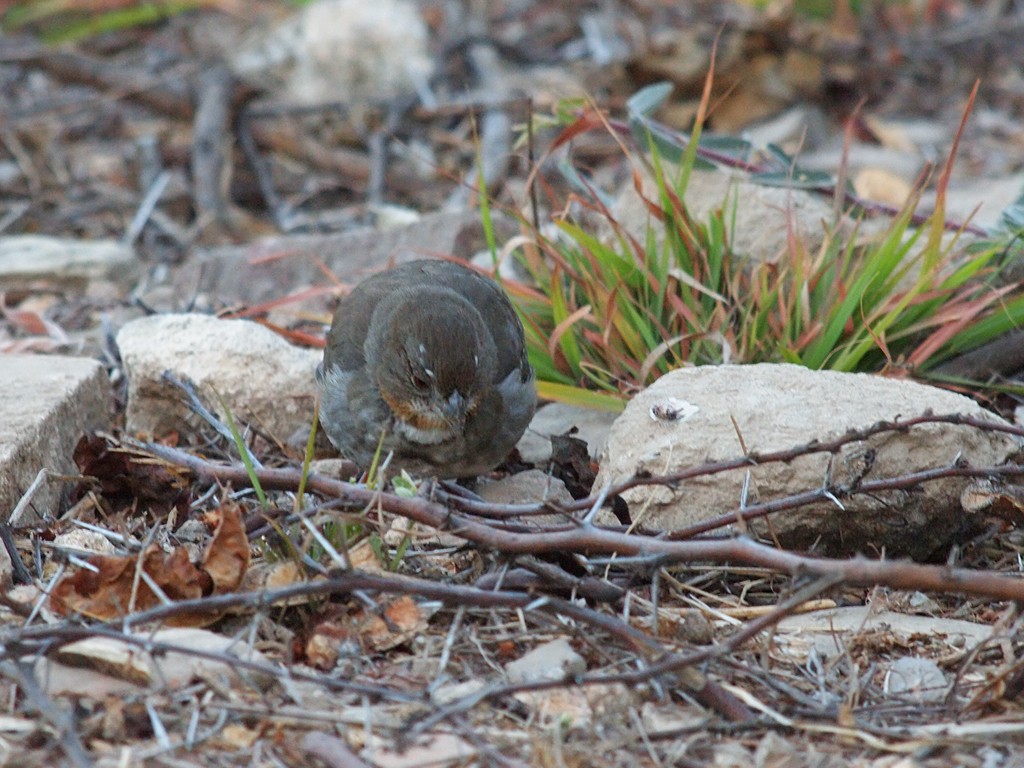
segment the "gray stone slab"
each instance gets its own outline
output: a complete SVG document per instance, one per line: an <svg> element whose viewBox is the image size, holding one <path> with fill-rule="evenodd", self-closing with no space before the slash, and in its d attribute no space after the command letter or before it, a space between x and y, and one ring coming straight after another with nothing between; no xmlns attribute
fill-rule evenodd
<svg viewBox="0 0 1024 768"><path fill-rule="evenodd" d="M44 281L71 288L83 288L94 281L108 281L123 284L134 282L138 272L138 263L131 247L114 240L93 240L89 241L40 235L14 235L0 238L0 283L8 287L32 285Z"/></svg>
<svg viewBox="0 0 1024 768"><path fill-rule="evenodd" d="M270 237L242 246L221 247L198 253L198 257L175 278L184 296L196 292L215 298L217 303L259 303L317 287L330 288L335 284L331 276L344 283L354 283L389 265L427 257L452 256L468 259L487 245L478 211L432 213L409 225L390 229L361 228L341 233L318 235L294 235ZM515 232L515 226L503 217L496 217L495 226L501 238ZM302 306L308 309L320 303L326 306L330 297L325 294L306 297Z"/></svg>
<svg viewBox="0 0 1024 768"><path fill-rule="evenodd" d="M88 431L109 426L111 393L105 370L97 361L85 358L29 355L0 355L0 461L0 520L7 521L12 511L42 469L63 475L76 472L72 457L73 449L82 435ZM46 481L33 495L28 509L36 514L53 513L59 509L65 485Z"/></svg>

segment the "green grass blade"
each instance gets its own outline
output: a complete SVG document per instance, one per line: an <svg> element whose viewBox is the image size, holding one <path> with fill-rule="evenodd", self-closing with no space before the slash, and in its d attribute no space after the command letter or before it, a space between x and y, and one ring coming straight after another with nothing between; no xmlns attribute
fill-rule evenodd
<svg viewBox="0 0 1024 768"><path fill-rule="evenodd" d="M537 381L537 393L541 399L548 400L615 413L620 413L624 409L625 404L621 397L601 393L575 386L559 384L546 381Z"/></svg>
<svg viewBox="0 0 1024 768"><path fill-rule="evenodd" d="M268 508L268 502L256 471L252 456L237 426L232 413L230 409L220 393L214 390L216 396L225 415L225 419L243 464L249 477L252 486L262 508Z"/></svg>

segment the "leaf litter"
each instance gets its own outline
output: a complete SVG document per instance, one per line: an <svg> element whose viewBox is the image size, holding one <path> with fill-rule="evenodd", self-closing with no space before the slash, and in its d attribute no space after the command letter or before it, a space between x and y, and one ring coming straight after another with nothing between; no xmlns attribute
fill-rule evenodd
<svg viewBox="0 0 1024 768"><path fill-rule="evenodd" d="M1022 675L1018 602L932 591L926 600L892 586L845 585L814 591L785 609L777 630L770 623L731 646L731 637L793 598L814 575L784 575L764 565L605 555L588 546L512 554L488 543L459 538L456 512L435 528L416 521L417 534L399 558L399 543L388 532L413 525L395 510L420 510L430 499L445 498L443 488L399 501L383 496L341 508L330 494L313 490L300 504L281 488L268 493L268 506L257 504L242 482L217 482L152 455L144 456L128 441L109 437L87 437L75 452L84 479L62 519L11 531L23 561L33 567L44 592L29 584L6 590L1 675L9 704L0 720L0 756L12 765L604 765L858 766L1014 765L1020 759ZM141 209L124 158L148 162L138 103L163 103L167 162L187 155L182 119L194 106L167 89L126 87L123 80L91 83L117 97L68 89L59 120L48 126L31 108L14 115L3 141L25 173L4 190L35 205L5 210L4 226L95 237L123 234L124 223ZM5 290L0 350L50 350L84 347L89 353L104 354L84 321L97 307L120 311L101 296L83 296L48 284ZM318 213L342 198L351 220L363 215L345 194L366 167L327 150L329 141L295 141L285 120L263 125L264 149L275 149L275 181L299 204L315 199ZM992 511L988 532L964 544L959 566L1018 575L1024 541L1016 529L1021 494L1013 484L978 489L978 507ZM194 232L173 219L190 207L180 161L153 220L138 235L148 257L164 266L177 261L194 239L216 239L217 227ZM569 680L510 686L504 666L556 640L584 660L586 672ZM529 60L567 50L575 42L575 12L527 3L541 31L514 53ZM906 657L931 659L945 677L944 698L927 701L893 691L891 666ZM412 136L444 150L440 163L452 168L470 167L474 150L446 115ZM768 63L723 55L723 65L735 67L739 101L717 111L725 131L730 116L764 107L744 68ZM79 79L97 74L83 63L111 54L120 73L133 72L131 35L106 37L77 62ZM67 529L100 531L118 555L88 556L50 546ZM666 57L641 57L626 68L644 78L678 71L686 47L658 38ZM920 57L920 40L886 50L881 62L867 54L864 81L889 89L892 59ZM556 469L586 498L589 458L569 441ZM675 33L677 9L615 8L624 19ZM423 209L451 191L411 176L393 186ZM302 514L358 569L357 578L339 572L301 523ZM50 74L61 71L59 57L28 48L4 60L37 62ZM181 441L197 454L228 461L227 449L191 435ZM518 534L516 517L473 517L502 533ZM141 47L169 57L176 47L158 32ZM728 34L748 34L760 52L770 36L729 24ZM289 466L257 435L265 464ZM589 16L583 28L600 37L608 19ZM717 706L704 698L709 680L725 690ZM244 201L257 182L245 174L235 191ZM936 39L954 53L934 60L959 62L957 40ZM666 658L690 663L640 675ZM69 669L70 686L56 687L56 664ZM962 12L961 4L937 4L929 13ZM1003 162L1003 148L982 153L986 163ZM1012 95L1011 67L995 83ZM827 87L848 88L839 67ZM842 27L846 37L863 34L849 18ZM335 175L327 178L317 161L328 158ZM58 295L61 301L39 305L39 296ZM944 77L942 67L929 67L927 77ZM678 34L700 51L700 39ZM804 617L807 623L787 628L785 622ZM578 520L561 510L563 526Z"/></svg>

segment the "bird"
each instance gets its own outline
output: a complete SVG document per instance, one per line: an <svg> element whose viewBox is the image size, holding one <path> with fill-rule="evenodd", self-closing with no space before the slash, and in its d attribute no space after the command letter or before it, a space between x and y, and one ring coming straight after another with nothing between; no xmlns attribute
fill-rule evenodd
<svg viewBox="0 0 1024 768"><path fill-rule="evenodd" d="M360 283L338 304L327 336L323 360L316 373L320 388L320 421L327 436L342 455L367 469L380 445L382 455L393 454L389 469L442 479L471 478L490 471L503 461L527 428L536 407L534 372L528 360L523 326L506 294L494 281L459 263L425 258L374 274Z"/></svg>

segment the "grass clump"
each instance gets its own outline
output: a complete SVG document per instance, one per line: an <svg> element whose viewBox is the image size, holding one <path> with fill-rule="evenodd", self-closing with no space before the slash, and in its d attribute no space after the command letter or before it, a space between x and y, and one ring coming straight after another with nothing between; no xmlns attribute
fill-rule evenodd
<svg viewBox="0 0 1024 768"><path fill-rule="evenodd" d="M651 216L643 237L628 233L581 176L569 176L576 189L559 209L573 212L555 218L553 236L534 231L520 242L515 255L530 274L533 286L506 282L525 323L529 351L543 397L605 408L621 407L621 398L680 365L731 362L791 362L815 369L876 372L942 379L935 371L944 360L977 347L1024 323L1024 293L1019 283L1001 284L999 272L1016 234L1006 230L961 247L962 232L949 233L943 218L948 169L939 180L937 210L923 222L914 216L917 196L893 217L883 234L863 244L836 225L829 228L822 246L812 249L792 235L784 252L767 261L753 261L732 251L731 225L736 208L745 202L734 195L704 221L695 221L682 200L693 168L706 164L698 130L688 137L673 133L649 117L668 91L655 85L631 99L630 126L648 153L623 148L635 168L645 164L653 184L642 184L642 173L634 170L634 186ZM792 160L773 148L775 165L749 175L752 181L770 184L788 176L792 185L820 189L828 179L794 172ZM591 129L615 130L616 126L590 114L578 116L562 135L578 136L584 123ZM754 148L733 139L728 156L749 169ZM726 142L716 138L707 154L721 160ZM597 237L592 221L596 216L609 236ZM983 389L992 382L954 382Z"/></svg>

